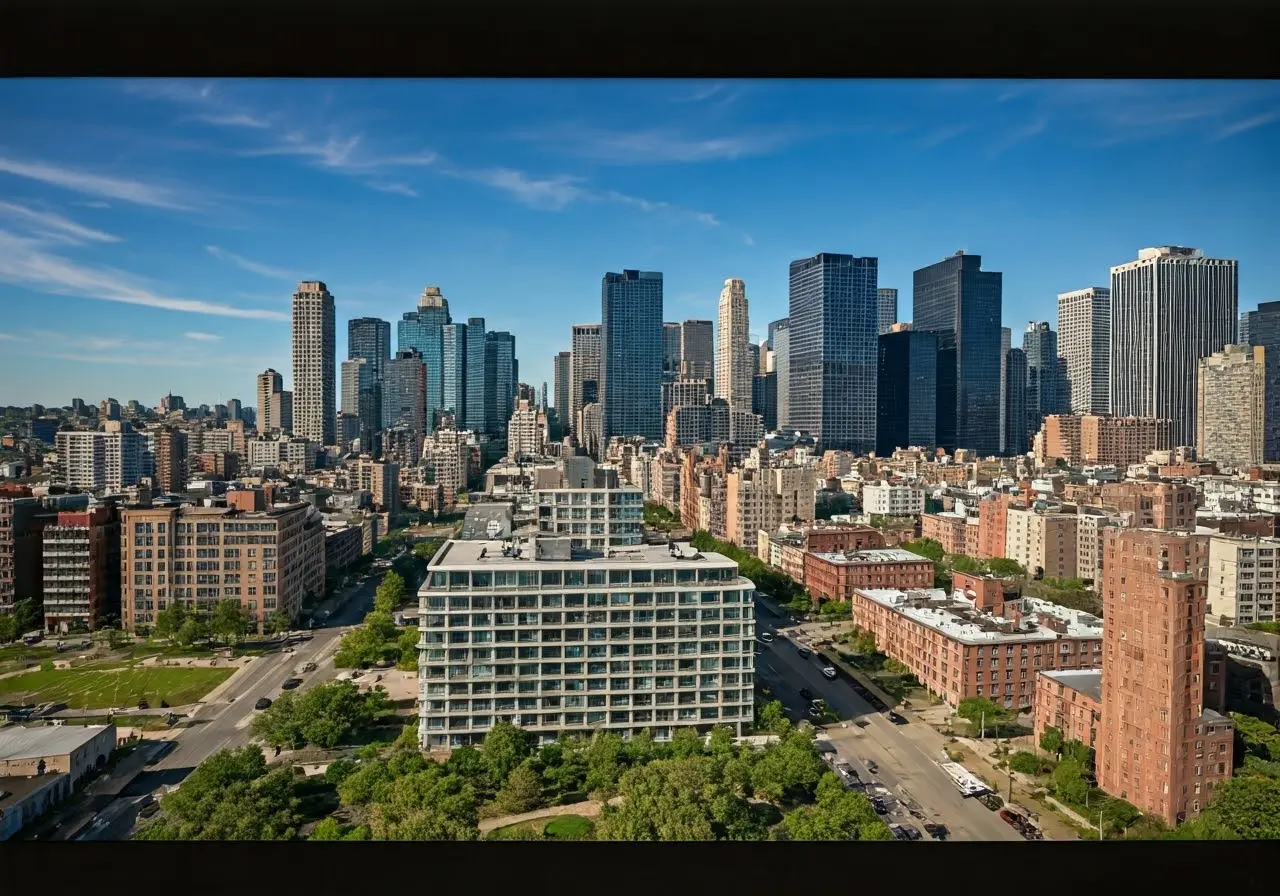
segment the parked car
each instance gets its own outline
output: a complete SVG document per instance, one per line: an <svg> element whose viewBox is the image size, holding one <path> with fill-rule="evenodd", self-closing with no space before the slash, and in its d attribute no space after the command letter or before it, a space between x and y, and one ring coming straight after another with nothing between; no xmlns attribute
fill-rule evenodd
<svg viewBox="0 0 1280 896"><path fill-rule="evenodd" d="M759 632L759 640L764 643L768 644L774 642L774 636L771 632L765 631Z"/></svg>
<svg viewBox="0 0 1280 896"><path fill-rule="evenodd" d="M847 784L859 780L857 772L846 762L839 761L835 764L834 769L839 777Z"/></svg>
<svg viewBox="0 0 1280 896"><path fill-rule="evenodd" d="M262 697L255 702L254 709L257 710L266 710L271 706L273 701L266 697Z"/></svg>
<svg viewBox="0 0 1280 896"><path fill-rule="evenodd" d="M317 669L317 663L309 661L302 666L302 673L305 674L313 672Z"/></svg>
<svg viewBox="0 0 1280 896"><path fill-rule="evenodd" d="M1023 823L1023 819L1015 813L1007 809L1001 809L998 813L1000 818L1008 824L1015 827Z"/></svg>
<svg viewBox="0 0 1280 896"><path fill-rule="evenodd" d="M904 725L908 723L907 719L892 710L887 713L887 717L894 725Z"/></svg>
<svg viewBox="0 0 1280 896"><path fill-rule="evenodd" d="M291 677L284 682L281 686L283 690L290 690L295 689L302 684L302 680L295 677Z"/></svg>
<svg viewBox="0 0 1280 896"><path fill-rule="evenodd" d="M822 669L822 673L828 680L834 680L838 674L834 666L827 666Z"/></svg>
<svg viewBox="0 0 1280 896"><path fill-rule="evenodd" d="M872 774L878 774L878 765L873 761L869 760L865 762L866 769Z"/></svg>
<svg viewBox="0 0 1280 896"><path fill-rule="evenodd" d="M872 797L871 800L872 805L875 812L880 815L884 815L888 813L888 809L882 798L878 797Z"/></svg>
<svg viewBox="0 0 1280 896"><path fill-rule="evenodd" d="M812 655L812 651L806 647L800 646L798 650L799 655L803 658L807 658Z"/></svg>
<svg viewBox="0 0 1280 896"><path fill-rule="evenodd" d="M976 798L991 811L998 811L1004 806L1003 799L997 794L988 792Z"/></svg>
<svg viewBox="0 0 1280 896"><path fill-rule="evenodd" d="M801 698L808 701L811 701L815 698L812 692L806 688L802 688L798 691Z"/></svg>
<svg viewBox="0 0 1280 896"><path fill-rule="evenodd" d="M945 825L933 823L926 823L924 826L925 832L932 838L940 841L945 840L949 833Z"/></svg>

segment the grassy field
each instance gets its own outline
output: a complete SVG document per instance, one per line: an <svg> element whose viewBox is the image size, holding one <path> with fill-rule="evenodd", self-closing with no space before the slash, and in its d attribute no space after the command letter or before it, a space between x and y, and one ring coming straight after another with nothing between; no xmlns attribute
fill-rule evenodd
<svg viewBox="0 0 1280 896"><path fill-rule="evenodd" d="M516 831L528 831L538 835L547 840L578 840L591 839L595 825L590 819L579 815L562 815L547 819L535 819L496 829L490 832L486 839L491 840L517 839Z"/></svg>
<svg viewBox="0 0 1280 896"><path fill-rule="evenodd" d="M174 706L196 702L230 676L234 670L229 668L172 668L131 666L112 669L49 671L35 671L0 680L0 704L26 704L50 702L65 702L71 709L91 709L133 706L144 698L157 708L162 700Z"/></svg>

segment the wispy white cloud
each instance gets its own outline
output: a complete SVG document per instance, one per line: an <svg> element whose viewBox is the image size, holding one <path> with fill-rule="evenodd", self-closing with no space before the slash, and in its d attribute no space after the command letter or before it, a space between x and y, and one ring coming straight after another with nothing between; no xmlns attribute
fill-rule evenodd
<svg viewBox="0 0 1280 896"><path fill-rule="evenodd" d="M729 86L728 82L721 81L700 85L691 92L674 97L673 101L679 103L696 103L705 101L724 93Z"/></svg>
<svg viewBox="0 0 1280 896"><path fill-rule="evenodd" d="M406 184L397 182L383 182L373 181L365 184L375 190L382 192L414 198L420 196L413 188Z"/></svg>
<svg viewBox="0 0 1280 896"><path fill-rule="evenodd" d="M119 348L125 345L126 341L123 337L113 337L91 336L83 336L69 341L77 346L82 345L87 348L94 351L106 351Z"/></svg>
<svg viewBox="0 0 1280 896"><path fill-rule="evenodd" d="M118 365L136 367L170 368L179 367L201 368L209 366L210 360L176 356L156 356L145 354L126 352L103 354L60 352L23 352L24 357L53 361L102 365Z"/></svg>
<svg viewBox="0 0 1280 896"><path fill-rule="evenodd" d="M187 331L183 333L185 338L200 342L214 342L221 341L222 337L221 335L197 331Z"/></svg>
<svg viewBox="0 0 1280 896"><path fill-rule="evenodd" d="M0 280L47 294L70 296L189 313L247 319L287 321L289 317L285 312L262 309L243 308L203 300L172 297L153 290L137 277L115 269L86 266L48 251L40 241L0 231Z"/></svg>
<svg viewBox="0 0 1280 896"><path fill-rule="evenodd" d="M269 278L283 280L301 280L300 276L293 272L251 260L213 245L205 246L207 252L218 260L250 272Z"/></svg>
<svg viewBox="0 0 1280 896"><path fill-rule="evenodd" d="M1280 119L1280 110L1273 110L1228 125L1220 130L1211 140L1215 142L1267 125Z"/></svg>
<svg viewBox="0 0 1280 896"><path fill-rule="evenodd" d="M709 227L718 227L720 223L716 216L710 213L694 211L677 206L665 201L654 201L619 193L615 191L607 191L601 196L605 200L637 208L648 213L669 213L679 217L690 219Z"/></svg>
<svg viewBox="0 0 1280 896"><path fill-rule="evenodd" d="M14 334L0 332L0 341L7 341L11 342L20 341L26 341L24 337L21 337Z"/></svg>
<svg viewBox="0 0 1280 896"><path fill-rule="evenodd" d="M732 160L770 154L809 137L809 132L799 128L780 127L735 135L700 137L687 136L670 129L654 129L646 131L613 131L569 125L563 125L540 131L517 132L516 139L543 145L558 152L600 163L632 164L690 163L723 160Z"/></svg>
<svg viewBox="0 0 1280 896"><path fill-rule="evenodd" d="M448 167L441 170L449 176L482 184L505 193L523 204L540 209L558 211L575 201L586 197L587 191L581 186L582 178L565 175L542 178L530 176L518 170L507 168L472 169Z"/></svg>
<svg viewBox="0 0 1280 896"><path fill-rule="evenodd" d="M0 156L0 172L41 182L75 192L128 202L145 206L170 209L189 209L169 188L156 185L65 168L44 162L25 162Z"/></svg>
<svg viewBox="0 0 1280 896"><path fill-rule="evenodd" d="M1019 144L1044 132L1048 126L1048 118L1041 118L1011 131L989 151L988 158L993 159Z"/></svg>
<svg viewBox="0 0 1280 896"><path fill-rule="evenodd" d="M56 239L76 243L88 241L113 243L121 241L119 237L105 232L81 225L53 212L41 211L17 204L0 200L0 216L6 217L30 229Z"/></svg>
<svg viewBox="0 0 1280 896"><path fill-rule="evenodd" d="M755 246L755 242L751 235L743 233L743 241L745 245L750 246Z"/></svg>
<svg viewBox="0 0 1280 896"><path fill-rule="evenodd" d="M269 121L246 113L235 113L219 114L211 113L189 116L191 120L214 126L223 127L259 129L265 129L271 126Z"/></svg>
<svg viewBox="0 0 1280 896"><path fill-rule="evenodd" d="M970 130L971 124L961 123L940 128L920 138L916 143L925 148L934 148L962 135Z"/></svg>

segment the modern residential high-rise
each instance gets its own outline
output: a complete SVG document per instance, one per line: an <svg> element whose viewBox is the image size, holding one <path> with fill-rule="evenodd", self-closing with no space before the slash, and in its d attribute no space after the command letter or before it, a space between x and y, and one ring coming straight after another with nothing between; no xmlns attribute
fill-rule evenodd
<svg viewBox="0 0 1280 896"><path fill-rule="evenodd" d="M377 363L366 357L354 357L340 364L341 412L357 419L362 451L368 451L374 433L382 428L382 390L388 359Z"/></svg>
<svg viewBox="0 0 1280 896"><path fill-rule="evenodd" d="M465 418L465 429L478 434L485 433L487 424L486 415L485 382L486 354L486 331L484 318L474 317L468 319L466 327L465 351L465 395L466 399Z"/></svg>
<svg viewBox="0 0 1280 896"><path fill-rule="evenodd" d="M565 424L567 428L577 433L579 415L586 404L598 401L600 372L601 324L577 324L572 326L571 352L570 409Z"/></svg>
<svg viewBox="0 0 1280 896"><path fill-rule="evenodd" d="M241 400L232 398L226 402L227 412L227 419L231 421L237 421L242 419L243 408Z"/></svg>
<svg viewBox="0 0 1280 896"><path fill-rule="evenodd" d="M1266 378L1264 408L1267 424L1264 442L1264 458L1267 463L1280 462L1280 301L1260 302L1256 310L1241 315L1239 344L1263 348L1265 352Z"/></svg>
<svg viewBox="0 0 1280 896"><path fill-rule="evenodd" d="M877 331L878 335L889 333L894 323L898 322L898 289L880 287L877 291Z"/></svg>
<svg viewBox="0 0 1280 896"><path fill-rule="evenodd" d="M1140 249L1137 260L1111 268L1111 329L1110 374L1111 412L1119 416L1170 418L1173 422L1173 436L1177 445L1193 445L1196 432L1196 408L1198 362L1233 341L1238 321L1238 265L1237 260L1207 258L1201 249L1166 246Z"/></svg>
<svg viewBox="0 0 1280 896"><path fill-rule="evenodd" d="M322 281L301 281L293 298L292 311L293 399L293 431L298 436L325 446L336 443L336 396L335 313L334 298Z"/></svg>
<svg viewBox="0 0 1280 896"><path fill-rule="evenodd" d="M952 364L949 357L954 356L954 389L939 389L939 444L950 451L960 446L974 451L979 457L999 452L1000 353L1002 296L1002 273L981 270L982 256L962 252L913 272L913 329L938 333L940 350L947 358L940 357L939 382L950 376L940 364Z"/></svg>
<svg viewBox="0 0 1280 896"><path fill-rule="evenodd" d="M1027 420L1025 424L1026 438L1028 443L1047 415L1068 412L1063 399L1066 391L1060 381L1060 368L1058 354L1057 336L1047 322L1033 322L1029 323L1023 335L1022 347L1027 367L1026 396Z"/></svg>
<svg viewBox="0 0 1280 896"><path fill-rule="evenodd" d="M750 407L751 381L756 372L750 356L749 311L744 281L740 279L727 279L720 295L714 384L715 396L729 402L731 408L746 409Z"/></svg>
<svg viewBox="0 0 1280 896"><path fill-rule="evenodd" d="M283 379L281 374L272 369L268 369L257 376L257 427L262 434L274 430L290 432L292 428L292 393L283 390Z"/></svg>
<svg viewBox="0 0 1280 896"><path fill-rule="evenodd" d="M390 322L374 317L362 317L348 320L348 344L347 359L363 358L369 360L374 380L380 382L385 362L391 358Z"/></svg>
<svg viewBox="0 0 1280 896"><path fill-rule="evenodd" d="M1005 360L1008 352L1012 346L1012 336L1011 329L1007 327L1001 327L1001 359L1000 382L1000 427L999 450L1002 455L1008 452L1007 414L1005 410L1008 402L1007 383L1007 365Z"/></svg>
<svg viewBox="0 0 1280 896"><path fill-rule="evenodd" d="M916 446L931 448L936 446L937 384L937 334L905 328L878 336L878 354L876 455L890 457L895 449Z"/></svg>
<svg viewBox="0 0 1280 896"><path fill-rule="evenodd" d="M1265 430L1276 423L1266 418L1266 348L1229 344L1221 351L1200 360L1198 375L1196 456L1200 459L1216 461L1221 467L1242 471L1263 463Z"/></svg>
<svg viewBox="0 0 1280 896"><path fill-rule="evenodd" d="M428 428L433 428L435 416L443 405L443 339L442 328L452 322L448 302L437 286L427 286L420 297L416 311L404 313L397 325L397 349L415 348L421 354L426 368L427 385L426 422Z"/></svg>
<svg viewBox="0 0 1280 896"><path fill-rule="evenodd" d="M137 484L143 473L143 437L126 421L113 421L107 420L102 431L62 431L55 434L55 447L58 455L61 483L73 491L96 492L117 492Z"/></svg>
<svg viewBox="0 0 1280 896"><path fill-rule="evenodd" d="M672 322L663 322L663 378L668 381L676 378L679 374L681 355L681 324Z"/></svg>
<svg viewBox="0 0 1280 896"><path fill-rule="evenodd" d="M156 485L162 493L177 494L186 491L188 476L188 438L186 432L174 426L166 425L160 427L155 433L155 467Z"/></svg>
<svg viewBox="0 0 1280 896"><path fill-rule="evenodd" d="M42 582L44 626L46 632L67 632L73 625L89 629L99 629L106 616L119 613L121 588L120 520L117 508L111 504L92 506L84 510L60 511L52 522L42 530Z"/></svg>
<svg viewBox="0 0 1280 896"><path fill-rule="evenodd" d="M571 428L569 417L571 413L572 369L572 355L570 351L561 351L556 355L553 365L553 404L556 416L561 426L563 432Z"/></svg>
<svg viewBox="0 0 1280 896"><path fill-rule="evenodd" d="M1005 438L1003 453L1014 455L1024 454L1030 449L1029 436L1024 425L1027 418L1027 365L1025 352L1018 348L1010 348L1002 355L1006 385L1004 400L1001 409L1003 415ZM951 373L950 369L939 373ZM944 390L940 385L939 394Z"/></svg>
<svg viewBox="0 0 1280 896"><path fill-rule="evenodd" d="M599 402L601 406L601 444L605 445L612 436L636 436L656 440L663 437L663 422L661 418L663 278L661 273L632 270L606 273L602 279L602 305Z"/></svg>
<svg viewBox="0 0 1280 896"><path fill-rule="evenodd" d="M785 318L770 324L770 339L774 355L774 371L777 377L777 424L780 429L790 428L789 416L790 400L790 320Z"/></svg>
<svg viewBox="0 0 1280 896"><path fill-rule="evenodd" d="M736 563L718 553L635 543L607 558L574 549L570 535L517 539L516 548L499 541L450 541L434 555L421 594L419 738L422 749L479 744L496 723L509 722L532 732L546 744L565 733L586 735L602 729L627 736L649 730L656 741L669 741L677 728L686 727L702 732L722 723L740 731L751 720L754 682L752 583L739 575ZM565 515L590 508L607 514L602 530L618 512L642 510L642 491L578 489L540 494L540 506ZM699 619L719 621L676 625L677 580L699 587ZM516 601L537 599L541 612L521 610L514 630L494 629L488 605L502 615L516 610ZM511 575L538 584L531 599L503 593L501 584ZM583 595L582 590L602 579L610 594ZM607 611L610 624L587 621ZM537 642L544 644L536 657L528 645ZM540 697L553 689L565 696Z"/></svg>
<svg viewBox="0 0 1280 896"><path fill-rule="evenodd" d="M515 356L515 337L507 331L492 331L485 334L485 406L486 432L500 439L506 438L508 424L516 399L518 383L518 363Z"/></svg>
<svg viewBox="0 0 1280 896"><path fill-rule="evenodd" d="M876 326L878 259L844 254L822 253L791 262L789 269L789 374L787 426L810 433L823 450L873 451L875 446L878 354Z"/></svg>
<svg viewBox="0 0 1280 896"><path fill-rule="evenodd" d="M427 431L425 412L426 372L421 355L415 348L399 349L395 357L386 363L383 386L382 428L387 429L403 424L417 433L419 439Z"/></svg>
<svg viewBox="0 0 1280 896"><path fill-rule="evenodd" d="M1103 600L1106 623L1103 630L1102 727L1095 765L1099 787L1172 825L1196 817L1231 774L1234 730L1231 719L1205 708L1204 679L1205 623L1209 551L1207 536L1158 530L1107 528L1104 535Z"/></svg>
<svg viewBox="0 0 1280 896"><path fill-rule="evenodd" d="M1111 295L1108 287L1091 287L1058 295L1058 353L1066 360L1069 389L1069 410L1073 413L1110 414L1110 375Z"/></svg>
<svg viewBox="0 0 1280 896"><path fill-rule="evenodd" d="M441 412L453 413L457 427L465 426L466 420L467 392L467 323L449 323L442 328Z"/></svg>
<svg viewBox="0 0 1280 896"><path fill-rule="evenodd" d="M714 385L715 367L715 348L713 322L705 319L687 319L681 323L681 375L695 379L706 379Z"/></svg>

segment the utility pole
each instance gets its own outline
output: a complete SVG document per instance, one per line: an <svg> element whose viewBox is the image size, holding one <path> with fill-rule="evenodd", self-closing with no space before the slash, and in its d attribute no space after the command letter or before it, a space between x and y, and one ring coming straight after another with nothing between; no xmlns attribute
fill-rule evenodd
<svg viewBox="0 0 1280 896"><path fill-rule="evenodd" d="M1103 840L1103 830L1102 826L1103 816L1103 811L1099 811L1098 830L1098 836L1100 841Z"/></svg>
<svg viewBox="0 0 1280 896"><path fill-rule="evenodd" d="M980 740L985 740L985 712L982 712L980 716Z"/></svg>

